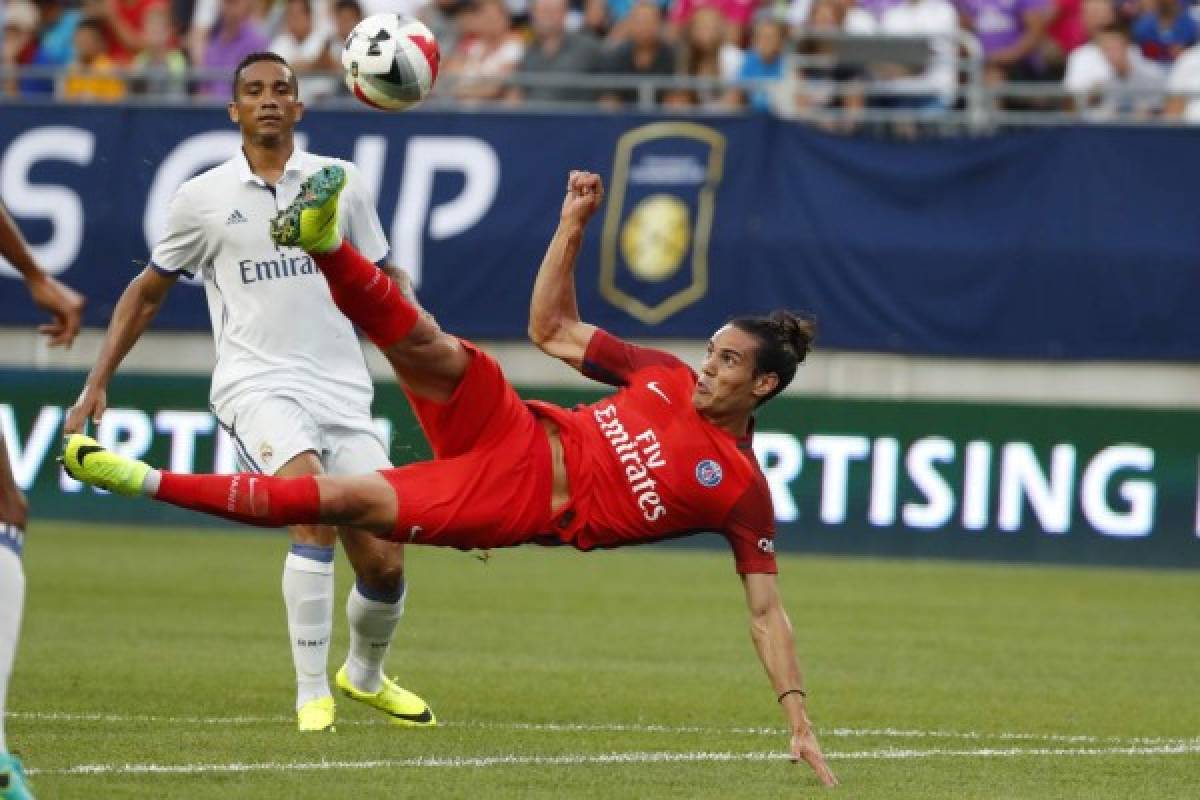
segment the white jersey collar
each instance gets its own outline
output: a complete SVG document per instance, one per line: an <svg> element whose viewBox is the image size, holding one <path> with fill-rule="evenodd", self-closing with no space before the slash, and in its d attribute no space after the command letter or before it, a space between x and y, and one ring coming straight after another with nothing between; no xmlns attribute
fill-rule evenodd
<svg viewBox="0 0 1200 800"><path fill-rule="evenodd" d="M248 183L264 187L268 185L263 178L254 173L247 159L243 148L239 146L234 160L236 164L239 178L242 183ZM286 163L281 181L287 180L293 174L303 176L310 170L306 169L309 158L309 154L298 147L294 147L293 152Z"/></svg>

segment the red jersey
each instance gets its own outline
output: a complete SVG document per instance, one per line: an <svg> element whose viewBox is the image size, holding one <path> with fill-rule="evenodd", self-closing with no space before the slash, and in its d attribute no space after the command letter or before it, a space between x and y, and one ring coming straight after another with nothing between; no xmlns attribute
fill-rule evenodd
<svg viewBox="0 0 1200 800"><path fill-rule="evenodd" d="M558 424L563 445L574 514L561 537L581 550L640 543L711 531L723 535L731 544L738 573L775 573L774 516L769 490L751 448L751 436L739 438L705 420L691 403L697 375L685 364L669 353L631 345L599 329L589 343L582 370L591 378L622 388L614 396L571 410L530 400L529 407Z"/></svg>

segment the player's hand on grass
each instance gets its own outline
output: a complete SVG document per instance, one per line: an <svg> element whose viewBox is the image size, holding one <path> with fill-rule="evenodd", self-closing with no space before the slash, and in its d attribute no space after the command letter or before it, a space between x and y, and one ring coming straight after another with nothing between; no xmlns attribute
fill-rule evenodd
<svg viewBox="0 0 1200 800"><path fill-rule="evenodd" d="M585 225L599 207L604 195L603 181L598 174L582 171L572 171L568 177L567 192L562 208L561 215L562 221Z"/></svg>
<svg viewBox="0 0 1200 800"><path fill-rule="evenodd" d="M88 385L83 390L75 404L68 410L63 426L64 434L82 433L89 419L98 426L107 404L106 390Z"/></svg>
<svg viewBox="0 0 1200 800"><path fill-rule="evenodd" d="M827 763L811 726L807 726L802 730L794 732L791 739L791 760L797 763L803 761L811 767L822 784L830 787L838 785L838 780Z"/></svg>
<svg viewBox="0 0 1200 800"><path fill-rule="evenodd" d="M53 321L38 327L39 332L49 337L51 346L70 346L79 332L81 325L82 312L86 301L82 295L63 284L53 277L45 274L40 274L28 281L28 288L36 305L51 315Z"/></svg>

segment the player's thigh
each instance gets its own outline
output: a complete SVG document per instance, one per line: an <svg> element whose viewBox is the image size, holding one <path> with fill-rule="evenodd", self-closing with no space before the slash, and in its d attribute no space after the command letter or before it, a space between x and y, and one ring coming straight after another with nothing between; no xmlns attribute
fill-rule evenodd
<svg viewBox="0 0 1200 800"><path fill-rule="evenodd" d="M328 475L361 475L392 467L381 435L370 419L364 416L360 419L343 420L341 424L325 427L324 436L327 449L323 460ZM357 576L374 588L389 589L395 586L403 575L404 553L402 544L383 540L368 531L340 525L338 532L347 556Z"/></svg>
<svg viewBox="0 0 1200 800"><path fill-rule="evenodd" d="M266 393L253 393L244 396L220 411L219 418L232 439L242 468L247 471L283 477L296 477L321 474L325 471L319 456L324 447L321 425L311 412L295 400ZM292 541L301 544L332 546L336 541L336 530L325 525L294 525L287 528Z"/></svg>
<svg viewBox="0 0 1200 800"><path fill-rule="evenodd" d="M484 447L527 425L531 414L504 375L498 363L490 356L469 342L460 341L469 358L468 367L452 395L444 401L437 401L406 391L411 405L437 459L455 458L479 447Z"/></svg>

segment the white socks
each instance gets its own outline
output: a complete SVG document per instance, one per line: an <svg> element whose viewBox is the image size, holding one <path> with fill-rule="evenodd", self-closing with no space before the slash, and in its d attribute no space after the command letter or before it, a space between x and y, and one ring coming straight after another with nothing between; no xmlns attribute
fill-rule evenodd
<svg viewBox="0 0 1200 800"><path fill-rule="evenodd" d="M293 544L285 562L282 585L297 683L296 709L315 699L330 695L327 674L327 664L331 638L334 585L333 547Z"/></svg>
<svg viewBox="0 0 1200 800"><path fill-rule="evenodd" d="M393 593L378 593L358 581L347 597L346 611L350 629L350 645L345 666L350 683L358 690L369 693L377 692L382 686L383 673L382 669L394 631L404 611L405 585L403 580Z"/></svg>
<svg viewBox="0 0 1200 800"><path fill-rule="evenodd" d="M22 617L25 591L25 578L20 554L23 541L23 534L20 529L0 521L0 753L7 752L4 728L7 691L17 645ZM0 448L4 443L0 439Z"/></svg>

